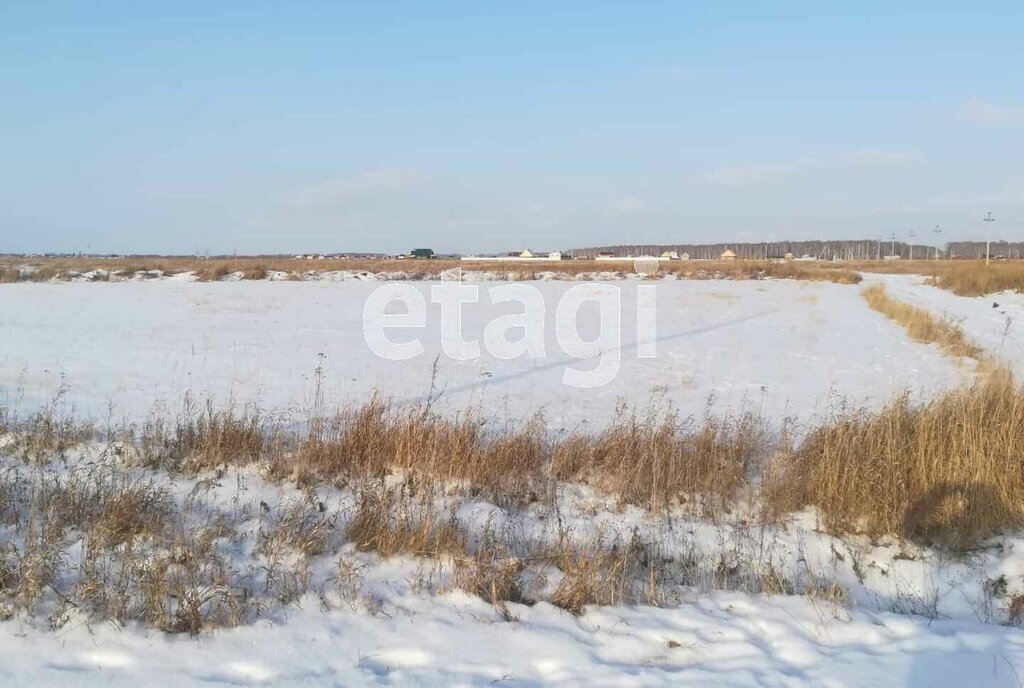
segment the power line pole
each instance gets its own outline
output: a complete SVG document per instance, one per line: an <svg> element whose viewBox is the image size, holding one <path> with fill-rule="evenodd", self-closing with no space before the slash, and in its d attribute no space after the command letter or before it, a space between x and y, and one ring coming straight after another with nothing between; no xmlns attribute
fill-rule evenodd
<svg viewBox="0 0 1024 688"><path fill-rule="evenodd" d="M938 250L939 235L942 231L939 225L937 223L933 231L934 236L935 234L937 244L935 248L935 253L934 257L937 262L938 258Z"/></svg>
<svg viewBox="0 0 1024 688"><path fill-rule="evenodd" d="M895 255L895 243L896 237L895 233L892 233L891 236L891 250L890 257L894 257Z"/></svg>
<svg viewBox="0 0 1024 688"><path fill-rule="evenodd" d="M913 247L914 249L913 239L916 235L915 231L911 230L908 235L910 240L909 251L909 260L913 261Z"/></svg>
<svg viewBox="0 0 1024 688"><path fill-rule="evenodd" d="M988 211L985 218L982 219L986 224L986 266L989 266L990 256L990 250L991 234L990 230L992 221L996 220L992 216L991 211Z"/></svg>

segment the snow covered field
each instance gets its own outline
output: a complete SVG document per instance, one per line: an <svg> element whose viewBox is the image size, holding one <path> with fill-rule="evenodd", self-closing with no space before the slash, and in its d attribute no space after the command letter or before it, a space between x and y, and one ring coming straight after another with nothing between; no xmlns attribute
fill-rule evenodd
<svg viewBox="0 0 1024 688"><path fill-rule="evenodd" d="M1010 366L1019 378L1024 378L1024 293L1006 293L977 297L963 297L925 283L925 278L914 275L864 275L865 283L882 282L893 297L926 309L937 315L943 315L960 324L970 338L990 354Z"/></svg>
<svg viewBox="0 0 1024 688"><path fill-rule="evenodd" d="M568 686L879 686L1020 686L1019 667L1024 666L1024 631L994 624L984 583L1002 575L1019 585L1024 568L1024 539L1004 538L996 550L974 562L959 562L920 548L833 538L815 529L813 516L804 513L782 527L748 527L737 521L715 525L691 518L655 519L637 508L617 509L612 501L582 487L566 486L559 498L558 524L539 510L510 511L478 499L461 504L456 517L465 527L543 538L563 532L582 542L599 533L603 538L652 538L662 551L697 563L697 585L677 586L666 580L666 606L594 606L578 617L543 600L531 605L508 603L504 615L486 601L451 586L451 567L408 555L383 559L347 545L309 558L309 592L237 628L206 631L196 638L143 628L136 621L122 628L110 622L90 622L72 607L56 613L52 606L0 623L0 680L5 685L121 685ZM238 534L221 539L220 550L241 570L252 569L261 533L272 532L281 509L304 498L299 490L265 481L251 470L241 468L195 489L190 482L136 471L137 478L158 480L180 503L192 499L193 513L230 515ZM754 594L716 589L711 582L723 560L770 563L785 577L809 574L834 577L850 594L839 604L825 597ZM321 517L331 523L328 539L337 543L356 504L356 492L320 487L315 497L325 505ZM98 449L71 453L69 466L116 465L119 459ZM71 572L84 549L71 551ZM339 559L349 573L339 579Z"/></svg>
<svg viewBox="0 0 1024 688"><path fill-rule="evenodd" d="M0 403L26 413L52 399L63 386L76 415L102 419L143 416L159 403L175 408L187 390L196 398L241 403L257 400L266 409L306 409L311 399L315 369L323 362L323 387L328 405L364 402L373 388L399 399L420 399L430 391L433 365L437 358L437 387L450 410L478 404L487 415L518 418L542 410L553 424L570 427L586 420L599 426L610 420L620 399L635 407L668 401L684 415L703 413L712 395L717 413L749 407L774 420L793 415L808 421L841 398L850 403L877 406L900 391L927 392L961 383L971 371L944 358L937 349L907 341L900 328L866 307L854 286L784 281L657 281L657 354L652 360L636 356L636 282L619 282L622 308L621 366L612 383L592 390L562 385L565 368L593 369L595 362L570 359L555 342L553 320L558 300L573 284L558 282L533 282L546 303L545 358L499 360L485 353L480 360L454 361L441 353L437 304L429 303L428 283L412 283L428 300L427 329L421 334L425 354L408 361L390 361L375 357L362 337L363 302L379 284L360 282L278 282L193 283L173 282L6 284L0 294ZM516 312L516 304L491 305L488 291L499 285L482 283L480 304L465 306L464 339L480 339L487 323L497 315ZM584 306L579 317L581 336L597 336L598 309Z"/></svg>
<svg viewBox="0 0 1024 688"><path fill-rule="evenodd" d="M714 523L681 512L658 516L578 484L561 484L554 509L500 507L477 495L457 502L457 522L469 532L498 531L521 539L624 542L640 538L671 559L663 606L594 606L578 617L539 597L535 604L507 603L507 614L451 584L452 570L430 559L359 552L342 536L356 509L359 486L319 487L312 493L265 479L256 467L233 467L202 480L131 468L132 480L152 480L199 514L230 514L238 532L217 542L220 553L239 571L259 564L257 544L293 500L310 500L315 518L330 520L332 547L308 560L308 592L238 628L206 631L197 637L87 620L71 608L52 631L46 612L0 621L0 683L7 685L157 685L532 686L807 685L1021 686L1024 681L1024 632L1008 625L1007 599L1024 593L1024 537L1006 536L964 559L893 540L827 536L810 510L766 526L753 526L741 512ZM536 282L547 307L546 359L453 361L442 354L436 304L430 307L422 357L400 363L375 357L363 339L363 303L377 284L358 282L154 282L19 284L0 286L0 403L25 416L57 396L80 418L140 420L154 410L172 413L185 394L307 416L319 377L328 406L365 402L373 389L402 400L423 399L434 380L443 412L477 405L489 416L521 418L541 409L555 429L608 424L618 405L670 404L685 414L703 415L711 397L715 413L753 409L775 424L793 415L808 424L840 403L877 407L903 390L926 396L973 379L973 363L945 358L936 347L911 342L899 327L866 306L857 287L784 281L657 281L657 356L637 359L636 282L619 282L623 312L621 368L611 384L593 389L570 388L560 382L566 366L592 368L560 351L551 326L556 304L572 283ZM865 276L885 283L892 295L961 321L968 336L1024 376L1024 297L1015 294L966 300L904 276ZM757 593L715 579L733 564L777 572L784 581L829 581L843 589L843 597ZM121 471L121 454L89 446L48 468L61 477L106 465ZM480 338L488 321L512 310L490 304L484 282L481 305L466 306L465 339ZM358 572L347 596L339 591L339 557ZM596 310L582 310L579 325L584 339L597 333ZM563 575L548 566L548 589ZM84 546L69 551L73 571ZM427 295L430 284L409 283ZM694 562L684 578L681 562Z"/></svg>
<svg viewBox="0 0 1024 688"><path fill-rule="evenodd" d="M275 622L268 620L198 640L101 626L90 632L83 628L56 633L4 631L0 649L0 679L4 684L43 687L69 685L136 686L140 685L215 686L273 685L342 686L829 686L1017 687L1021 682L1017 667L1024 666L1024 632L970 622L934 621L886 613L840 612L838 619L829 608L816 607L801 599L753 597L735 593L704 594L678 608L597 608L578 618L544 604L518 610L518 622L496 621L488 604L459 592L436 598L410 596L397 600L401 608L388 607L390 617L343 612L323 613L310 604Z"/></svg>

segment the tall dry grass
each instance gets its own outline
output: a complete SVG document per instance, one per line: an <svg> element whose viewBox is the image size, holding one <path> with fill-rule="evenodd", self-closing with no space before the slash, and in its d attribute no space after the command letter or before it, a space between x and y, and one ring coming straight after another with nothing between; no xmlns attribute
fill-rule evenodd
<svg viewBox="0 0 1024 688"><path fill-rule="evenodd" d="M878 412L852 412L841 414L818 428L772 466L763 496L768 507L781 514L810 505L817 507L831 531L861 531L874 535L892 534L962 548L998 531L1024 526L1024 392L1006 371L989 373L971 387L946 392L931 400L917 405L904 395Z"/></svg>
<svg viewBox="0 0 1024 688"><path fill-rule="evenodd" d="M767 453L770 442L762 422L752 413L735 418L705 418L699 424L693 421L682 423L673 415L660 420L654 415L640 418L633 415L621 416L608 428L596 436L569 436L557 443L552 450L551 472L556 479L586 482L618 496L625 502L644 506L657 512L690 501L706 515L712 516L730 508L749 484L749 478L760 458Z"/></svg>
<svg viewBox="0 0 1024 688"><path fill-rule="evenodd" d="M859 262L850 264L851 269L867 272L895 274L915 274L927 277L932 284L961 296L981 296L1007 290L1024 293L1024 261L991 261L987 266L984 260L945 260L935 261L920 260L916 261L883 261Z"/></svg>
<svg viewBox="0 0 1024 688"><path fill-rule="evenodd" d="M910 337L916 341L929 344L937 344L947 355L980 359L983 353L981 349L969 341L961 327L948 319L937 317L927 310L890 297L882 284L875 284L863 290L862 295L872 309L884 315L902 326Z"/></svg>
<svg viewBox="0 0 1024 688"><path fill-rule="evenodd" d="M942 266L933 277L933 284L962 296L981 296L1007 290L1024 294L1024 262L1008 262L998 261L985 266L980 260L978 264L971 265L959 263Z"/></svg>
<svg viewBox="0 0 1024 688"><path fill-rule="evenodd" d="M536 500L544 490L543 468L546 458L545 430L537 419L503 432L493 432L486 429L487 422L470 411L454 419L442 418L421 407L397 408L376 396L364 406L345 410L329 419L314 419L309 432L293 452L281 454L273 465L274 474L302 483L321 482L341 483L355 478L378 477L400 471L445 481L460 482L503 503L525 503Z"/></svg>
<svg viewBox="0 0 1024 688"><path fill-rule="evenodd" d="M675 274L678 278L689 279L730 279L739 280L762 279L789 279L807 281L824 281L850 285L861 283L862 278L858 272L830 263L814 261L803 262L787 261L739 260L735 261L690 261L670 262L662 264L660 271Z"/></svg>
<svg viewBox="0 0 1024 688"><path fill-rule="evenodd" d="M313 260L266 256L242 256L226 258L165 257L87 258L37 258L0 261L0 281L43 281L73 273L81 274L99 269L104 271L97 279L106 281L111 273L123 277L191 272L202 282L218 281L234 273L241 273L244 280L265 280L271 272L280 272L299 278L308 273L348 270L403 275L410 279L438 278L442 272L456 268L467 271L490 272L509 280L519 281L536 279L544 273L554 273L568 278L609 273L630 274L634 272L633 259L607 261L574 260L528 263L483 260L479 261L392 259L379 260L361 259L335 259ZM844 266L821 262L741 261L662 261L659 266L659 275L672 274L681 279L721 279L744 280L772 278L857 284L861 279L859 273ZM17 265L29 265L36 272L18 272Z"/></svg>
<svg viewBox="0 0 1024 688"><path fill-rule="evenodd" d="M60 272L46 267L30 270L24 270L14 265L4 265L0 264L0 284L4 284L22 282L44 282L56 277Z"/></svg>

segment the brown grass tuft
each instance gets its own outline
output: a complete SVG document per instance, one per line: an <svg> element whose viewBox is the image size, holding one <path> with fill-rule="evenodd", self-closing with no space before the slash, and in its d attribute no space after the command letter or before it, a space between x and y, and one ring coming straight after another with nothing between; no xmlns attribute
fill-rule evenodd
<svg viewBox="0 0 1024 688"><path fill-rule="evenodd" d="M817 507L833 531L863 531L872 535L895 534L915 540L958 548L966 547L995 532L1024 525L1024 392L1007 372L993 372L968 388L946 392L930 401L915 405L904 395L878 412L845 412L811 433L800 445L778 461L766 477L763 491L766 504L778 514L812 505Z"/></svg>
<svg viewBox="0 0 1024 688"><path fill-rule="evenodd" d="M277 442L277 428L271 423L265 422L258 410L248 407L238 416L233 409L218 411L208 404L205 411L193 415L189 410L177 425L172 441L163 447L163 451L148 458L152 462L176 465L184 462L184 467L193 471L209 470L227 464L244 464L259 461L267 450Z"/></svg>
<svg viewBox="0 0 1024 688"><path fill-rule="evenodd" d="M502 500L533 501L542 488L538 483L546 457L543 425L537 420L530 421L520 428L492 434L484 433L484 422L469 412L454 420L440 418L419 408L395 409L376 396L363 407L345 411L328 421L314 421L309 435L295 453L277 464L276 473L304 482L323 480L336 483L359 477L379 477L397 470L444 480L464 482L471 490Z"/></svg>
<svg viewBox="0 0 1024 688"><path fill-rule="evenodd" d="M508 549L491 539L486 539L471 555L455 558L454 565L453 583L455 587L477 596L491 603L493 607L507 619L511 618L505 606L506 602L525 603L529 601L524 591L522 575L525 569L523 560L512 555Z"/></svg>
<svg viewBox="0 0 1024 688"><path fill-rule="evenodd" d="M384 557L405 553L421 556L437 556L462 553L466 550L465 537L455 519L454 510L442 515L427 496L414 495L412 485L407 482L397 488L386 488L383 483L363 488L360 492L356 512L348 524L347 535L359 550L376 552Z"/></svg>
<svg viewBox="0 0 1024 688"><path fill-rule="evenodd" d="M732 419L707 418L699 425L681 425L674 416L659 421L651 417L641 420L634 416L620 416L613 425L595 438L575 436L560 442L553 451L552 473L556 478L582 480L621 497L623 501L661 510L688 499L695 500L707 516L730 507L749 480L749 475L757 458L766 451L767 436L761 423L752 413Z"/></svg>

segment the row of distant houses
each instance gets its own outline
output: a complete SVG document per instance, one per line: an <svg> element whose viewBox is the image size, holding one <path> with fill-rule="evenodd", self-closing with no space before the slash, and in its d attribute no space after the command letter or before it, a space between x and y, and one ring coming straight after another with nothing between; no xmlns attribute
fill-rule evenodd
<svg viewBox="0 0 1024 688"><path fill-rule="evenodd" d="M460 257L464 261L485 261L489 262L496 261L559 261L563 260L563 254L561 251L541 252L535 252L527 249L520 252L511 252L503 255L491 256L481 256L473 255Z"/></svg>
<svg viewBox="0 0 1024 688"><path fill-rule="evenodd" d="M314 260L341 259L437 259L441 258L450 259L458 258L463 261L490 262L500 261L519 262L546 261L559 261L573 259L587 259L583 257L571 257L560 251L543 252L526 249L520 252L511 252L499 255L475 255L461 256L436 254L431 248L414 248L409 253L390 256L385 254L369 253L323 254L300 254L293 256L297 259ZM662 261L691 260L689 253L681 253L674 251L665 251L658 255L621 255L611 251L601 251L594 259L598 261L618 261L640 259L654 259ZM731 261L737 259L737 254L729 248L720 254L720 260ZM792 258L792 254L787 254L786 258Z"/></svg>
<svg viewBox="0 0 1024 688"><path fill-rule="evenodd" d="M503 255L493 256L479 256L475 255L463 256L460 260L467 261L557 261L569 258L560 251L544 252L535 252L528 249L521 252L514 252ZM675 251L665 251L657 256L646 256L620 255L610 251L602 251L594 258L599 261L617 261L639 259L654 259L663 261L682 260L690 260L690 255L686 253L681 254ZM719 256L723 260L737 260L737 254L731 250L727 249Z"/></svg>

